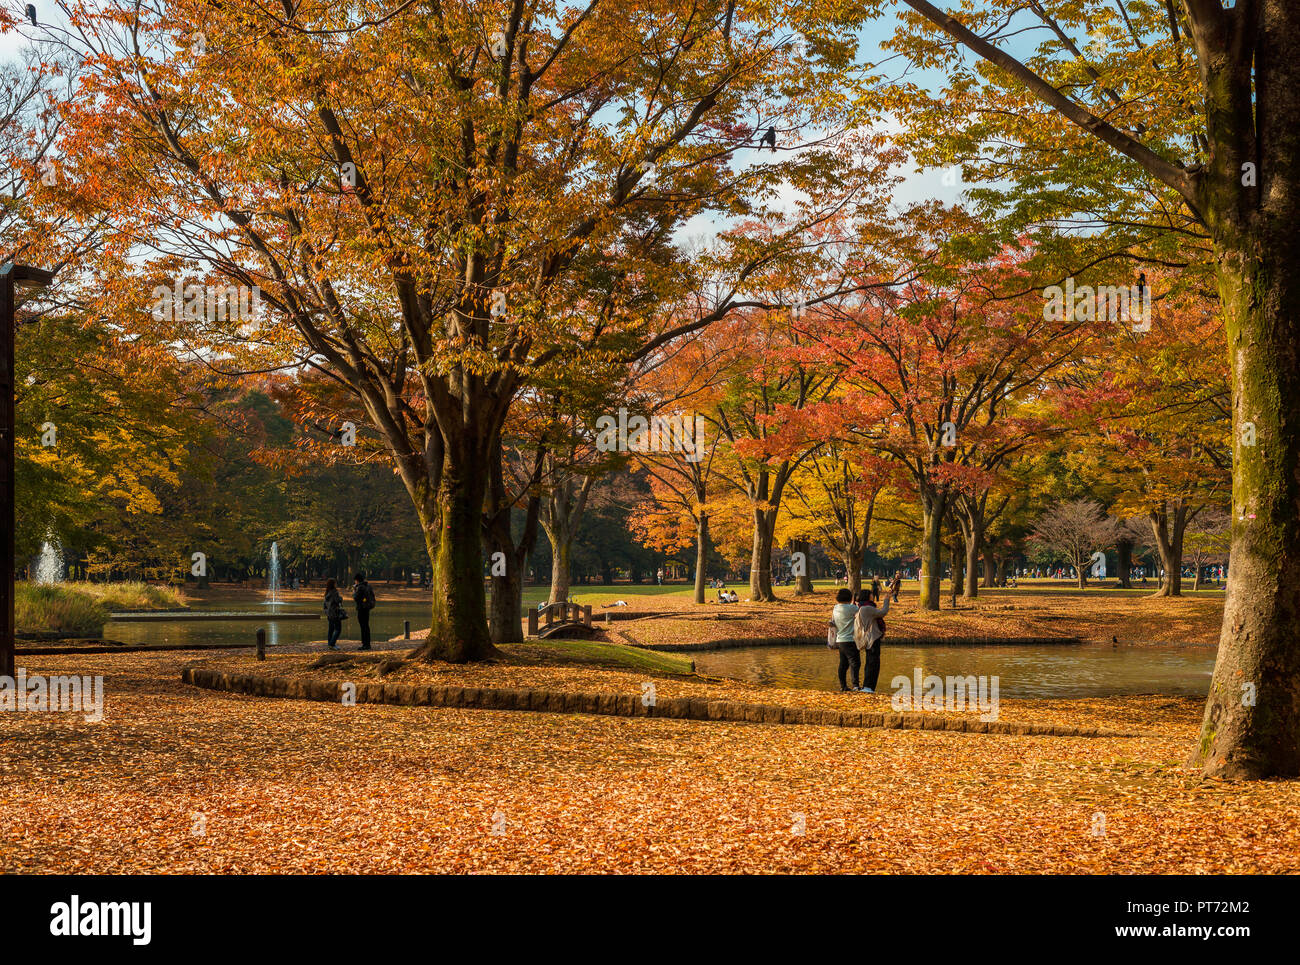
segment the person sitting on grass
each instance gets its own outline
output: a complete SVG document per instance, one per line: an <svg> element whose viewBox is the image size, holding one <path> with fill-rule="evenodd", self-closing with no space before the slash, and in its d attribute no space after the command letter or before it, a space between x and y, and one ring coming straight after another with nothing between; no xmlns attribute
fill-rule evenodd
<svg viewBox="0 0 1300 965"><path fill-rule="evenodd" d="M849 588L842 588L837 591L836 598L837 602L832 612L828 628L833 631L834 647L839 653L838 678L841 692L856 692L860 658L858 647L854 639L855 619L858 609L853 603L853 594ZM848 680L853 681L850 687ZM828 646L832 645L828 639Z"/></svg>

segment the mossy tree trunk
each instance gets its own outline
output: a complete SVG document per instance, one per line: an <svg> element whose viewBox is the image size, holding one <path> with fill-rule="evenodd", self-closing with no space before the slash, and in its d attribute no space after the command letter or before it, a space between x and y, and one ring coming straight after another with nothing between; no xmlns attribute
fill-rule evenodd
<svg viewBox="0 0 1300 965"><path fill-rule="evenodd" d="M1252 241L1243 240L1241 252L1219 256L1218 285L1227 323L1233 383L1234 464L1231 562L1218 655L1196 755L1208 775L1235 778L1300 775L1300 422L1294 412L1300 395L1300 251L1297 247L1298 172L1291 164L1289 224L1267 218ZM1256 445L1243 445L1246 423L1253 424ZM1290 102L1300 90L1300 72L1293 79ZM1292 62L1300 61L1300 49L1289 49ZM1297 135L1294 129L1285 135L1295 147Z"/></svg>
<svg viewBox="0 0 1300 965"><path fill-rule="evenodd" d="M436 513L421 513L420 517L432 563L432 612L429 636L415 654L416 658L445 660L456 663L487 659L497 652L491 641L487 623L481 533L484 489L482 483L488 469L482 452L463 451L444 457L435 499Z"/></svg>
<svg viewBox="0 0 1300 965"><path fill-rule="evenodd" d="M946 491L923 486L921 492L922 526L921 566L918 609L936 611L940 609L942 566L942 527L946 506Z"/></svg>

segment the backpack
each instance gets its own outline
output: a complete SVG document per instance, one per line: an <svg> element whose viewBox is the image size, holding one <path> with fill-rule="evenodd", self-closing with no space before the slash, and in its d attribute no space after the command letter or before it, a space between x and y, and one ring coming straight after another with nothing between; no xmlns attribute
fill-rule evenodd
<svg viewBox="0 0 1300 965"><path fill-rule="evenodd" d="M869 629L864 623L861 617L861 609L859 613L855 615L853 631L855 643L859 649L864 649L870 644L869 635Z"/></svg>
<svg viewBox="0 0 1300 965"><path fill-rule="evenodd" d="M365 583L361 598L358 602L358 605L364 605L365 610L369 611L375 608L376 604L376 599L372 588L369 583Z"/></svg>
<svg viewBox="0 0 1300 965"><path fill-rule="evenodd" d="M870 628L860 619L861 611L859 611L859 615L855 616L854 627L854 641L859 649L864 649L871 645L869 636ZM885 623L883 617L877 616L873 619L879 632L875 642L879 642L883 637L885 630Z"/></svg>

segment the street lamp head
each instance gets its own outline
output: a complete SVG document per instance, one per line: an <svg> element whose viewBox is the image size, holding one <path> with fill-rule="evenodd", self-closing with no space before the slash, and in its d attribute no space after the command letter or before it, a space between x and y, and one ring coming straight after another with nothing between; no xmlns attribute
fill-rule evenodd
<svg viewBox="0 0 1300 965"><path fill-rule="evenodd" d="M4 280L7 276L11 276L15 288L27 290L38 289L48 287L53 282L54 272L29 266L8 262L0 266L0 280Z"/></svg>

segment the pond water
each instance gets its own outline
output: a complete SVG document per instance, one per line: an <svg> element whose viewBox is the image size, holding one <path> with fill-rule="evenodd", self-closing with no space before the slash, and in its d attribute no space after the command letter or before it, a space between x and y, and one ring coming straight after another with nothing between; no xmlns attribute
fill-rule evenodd
<svg viewBox="0 0 1300 965"><path fill-rule="evenodd" d="M262 609L270 616L279 613L319 614L322 618L315 620L236 619L228 620L160 620L145 622L113 621L105 626L104 637L132 645L189 645L210 646L253 643L258 627L266 627L268 646L324 640L327 634L327 625L319 606L289 603L272 606L215 606L202 609L248 612ZM430 620L430 604L381 600L371 614L370 623L373 641L386 640L403 633L403 620L410 620L412 631L428 627ZM348 600L348 619L343 622L342 641L360 640L353 608Z"/></svg>
<svg viewBox="0 0 1300 965"><path fill-rule="evenodd" d="M1001 696L1010 698L1086 697L1131 694L1206 695L1215 661L1215 648L1165 645L1113 648L1105 646L1070 645L996 646L884 646L879 690L891 692L890 682L895 675L912 676L918 667L923 675L998 676ZM769 646L689 653L699 672L759 684L802 689L837 690L837 654L818 644L803 646ZM104 636L127 644L216 646L253 643L257 628L266 627L268 647L324 640L327 630L325 620L217 619L109 623ZM401 635L405 619L415 631L429 625L429 603L383 599L371 615L372 636L376 642ZM302 601L271 606L215 605L195 609L277 613L320 614L319 608ZM356 619L350 614L343 627L343 643L357 640Z"/></svg>
<svg viewBox="0 0 1300 965"><path fill-rule="evenodd" d="M918 667L924 676L999 676L1000 696L1010 698L1054 698L1146 694L1203 696L1208 692L1217 648L1162 645L1113 649L1107 646L1067 645L904 646L884 646L878 688L881 693L894 692L890 681L899 674L911 678ZM821 645L741 648L690 654L700 673L729 677L750 683L802 689L837 690L838 654Z"/></svg>

